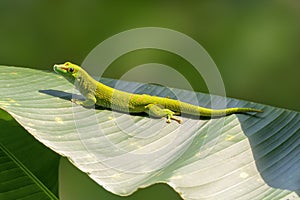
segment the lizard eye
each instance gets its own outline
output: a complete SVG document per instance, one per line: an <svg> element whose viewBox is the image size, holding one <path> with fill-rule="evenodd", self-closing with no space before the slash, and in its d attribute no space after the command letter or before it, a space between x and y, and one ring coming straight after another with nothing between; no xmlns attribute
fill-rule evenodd
<svg viewBox="0 0 300 200"><path fill-rule="evenodd" d="M74 68L69 68L69 72L72 72L70 73L74 72Z"/></svg>

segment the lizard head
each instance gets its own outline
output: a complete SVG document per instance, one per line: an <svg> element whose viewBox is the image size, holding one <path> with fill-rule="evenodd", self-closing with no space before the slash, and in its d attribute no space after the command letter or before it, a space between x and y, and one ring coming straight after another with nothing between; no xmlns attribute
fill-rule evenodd
<svg viewBox="0 0 300 200"><path fill-rule="evenodd" d="M63 76L64 77L73 84L81 68L78 66L70 62L66 62L63 64L57 64L53 66L54 71L58 74Z"/></svg>

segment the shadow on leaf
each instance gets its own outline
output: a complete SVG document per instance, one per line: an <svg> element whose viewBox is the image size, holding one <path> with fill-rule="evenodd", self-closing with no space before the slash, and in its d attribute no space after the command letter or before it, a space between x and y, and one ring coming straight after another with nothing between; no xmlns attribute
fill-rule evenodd
<svg viewBox="0 0 300 200"><path fill-rule="evenodd" d="M258 120L254 118L246 118L242 116L238 116L242 129L249 140L257 168L261 176L270 187L294 191L300 196L300 125L299 123L300 113L294 112L288 112L284 110L280 113L272 111L275 108L266 107L264 115L268 116L269 120Z"/></svg>

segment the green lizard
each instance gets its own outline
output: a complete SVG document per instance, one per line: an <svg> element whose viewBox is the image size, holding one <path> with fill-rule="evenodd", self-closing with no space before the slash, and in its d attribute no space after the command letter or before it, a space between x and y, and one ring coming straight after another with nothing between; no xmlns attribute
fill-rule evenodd
<svg viewBox="0 0 300 200"><path fill-rule="evenodd" d="M228 115L236 113L259 112L263 112L262 110L250 108L232 108L216 110L197 106L177 100L144 94L135 94L122 91L112 88L101 83L92 78L87 72L80 67L70 62L67 62L63 64L54 65L54 71L61 75L74 85L85 98L85 102L77 99L72 99L71 101L79 105L86 107L93 107L95 104L103 107L116 109L116 110L125 112L128 111L131 113L140 113L144 112L155 117L167 117L167 124L174 120L181 124L182 120L174 116L183 113L195 116L208 117L215 117Z"/></svg>

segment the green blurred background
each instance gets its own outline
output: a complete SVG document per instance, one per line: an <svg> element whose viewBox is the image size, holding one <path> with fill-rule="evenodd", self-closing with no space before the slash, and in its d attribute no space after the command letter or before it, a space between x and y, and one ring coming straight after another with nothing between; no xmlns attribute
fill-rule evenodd
<svg viewBox="0 0 300 200"><path fill-rule="evenodd" d="M169 28L184 33L197 41L208 51L220 70L226 89L227 96L294 110L300 111L300 89L300 65L300 0L284 0L262 1L258 0L246 1L233 0L229 1L142 1L99 1L93 0L87 1L55 0L33 1L35 0L19 1L0 0L0 65L7 65L22 66L47 70L52 70L53 63L61 63L69 60L80 64L92 49L107 38L122 31L134 28L151 26ZM176 56L165 52L152 50L143 50L130 53L115 61L105 73L106 77L117 78L130 69L137 65L150 62L162 63L175 68L184 74L197 91L208 92L205 84L200 77L189 71L189 64ZM157 186L156 195L169 195L170 199L174 199L171 192L163 186ZM155 194L150 188L148 194Z"/></svg>
<svg viewBox="0 0 300 200"><path fill-rule="evenodd" d="M299 64L300 58L300 2L296 0L250 1L194 1L190 2L172 1L98 1L94 0L88 1L36 1L32 0L22 1L16 1L0 0L0 63L4 65L12 65L51 70L54 63L59 63L69 60L80 64L86 56L94 47L107 38L122 31L138 27L155 26L169 28L184 33L196 40L207 50L218 66L223 78L228 96L300 111L299 96L300 98L299 82L300 68ZM159 62L172 66L173 60L177 59L170 56L152 56L151 52L143 61L138 54L146 54L142 52L134 52L138 55L128 55L128 59L116 61L120 70L111 70L105 75L114 78L118 78L125 68L133 67L136 63ZM206 87L200 81L198 85L192 84L198 91L205 91ZM181 69L185 67L183 62Z"/></svg>

